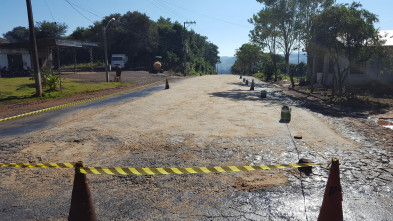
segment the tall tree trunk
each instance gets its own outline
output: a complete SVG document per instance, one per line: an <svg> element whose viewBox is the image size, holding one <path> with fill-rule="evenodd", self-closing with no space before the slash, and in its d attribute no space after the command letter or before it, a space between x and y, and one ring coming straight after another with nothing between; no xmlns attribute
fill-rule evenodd
<svg viewBox="0 0 393 221"><path fill-rule="evenodd" d="M312 78L313 74L313 56L310 49L309 51L308 49L307 54L307 68L306 73L307 71L306 79L310 84L310 89L312 93L314 91L314 87L313 76Z"/></svg>
<svg viewBox="0 0 393 221"><path fill-rule="evenodd" d="M275 75L274 82L278 81L277 80L277 66L276 57L274 54L273 59L273 68L274 66L273 70Z"/></svg>
<svg viewBox="0 0 393 221"><path fill-rule="evenodd" d="M295 86L293 77L293 73L291 72L290 71L289 57L289 53L287 53L285 54L286 68L286 74L290 76L291 86L293 89Z"/></svg>
<svg viewBox="0 0 393 221"><path fill-rule="evenodd" d="M274 82L277 82L277 68L276 53L276 43L275 45L276 41L274 37L273 42L273 57L274 73L275 75Z"/></svg>
<svg viewBox="0 0 393 221"><path fill-rule="evenodd" d="M333 75L332 88L332 97L336 97L337 91L336 92L337 84L337 75L334 71Z"/></svg>

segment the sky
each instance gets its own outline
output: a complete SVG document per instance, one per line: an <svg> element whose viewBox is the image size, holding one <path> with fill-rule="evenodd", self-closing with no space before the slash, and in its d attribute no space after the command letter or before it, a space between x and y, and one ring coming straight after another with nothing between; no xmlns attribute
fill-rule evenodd
<svg viewBox="0 0 393 221"><path fill-rule="evenodd" d="M68 26L67 35L71 33L78 27L87 27L95 21L99 21L104 17L113 13L118 13L123 14L129 11L138 11L145 14L155 21L161 16L182 23L188 21L195 21L196 24L188 25L187 28L207 37L209 41L215 44L219 47L219 56L234 56L235 50L245 43L249 42L248 34L253 27L247 20L263 8L263 5L254 0L138 0L31 0L32 4L34 20L35 22L40 21L59 22L64 23ZM28 27L28 22L26 4L26 0L0 0L0 36L18 26ZM362 7L378 15L380 20L375 26L381 30L393 30L393 16L392 12L393 4L393 0L357 0L364 6ZM337 0L337 3L350 3L350 0Z"/></svg>

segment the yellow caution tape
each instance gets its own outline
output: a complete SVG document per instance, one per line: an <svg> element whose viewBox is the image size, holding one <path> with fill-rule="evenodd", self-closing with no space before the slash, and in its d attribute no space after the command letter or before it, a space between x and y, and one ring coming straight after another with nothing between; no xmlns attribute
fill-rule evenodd
<svg viewBox="0 0 393 221"><path fill-rule="evenodd" d="M176 168L131 168L109 167L79 167L79 172L85 174L99 174L122 175L156 175L179 174L184 174L207 173L217 173L237 171L250 171L261 170L280 169L289 168L310 167L325 164L331 164L329 163L321 163L317 164L303 163L301 164L284 164L270 165L248 166L235 166L213 167L198 167Z"/></svg>
<svg viewBox="0 0 393 221"><path fill-rule="evenodd" d="M174 168L135 168L127 167L123 168L119 167L84 167L79 163L0 163L0 167L23 167L58 168L76 168L76 171L83 174L98 174L121 175L156 175L179 174L184 174L207 173L217 173L239 171L249 171L264 170L279 169L290 168L311 167L319 165L329 164L331 163L321 163L315 164L311 163L291 164L262 165L256 166L235 166L213 167L196 167Z"/></svg>
<svg viewBox="0 0 393 221"><path fill-rule="evenodd" d="M85 103L101 99L129 92L137 90L151 86L155 84L154 82L153 84L151 84L143 86L129 90L119 92L107 95L105 95L88 99L86 99L70 103L60 105L43 109L34 111L5 118L1 119L0 118L0 122L1 122L14 119L19 118L25 117L41 113L59 109Z"/></svg>
<svg viewBox="0 0 393 221"><path fill-rule="evenodd" d="M77 163L0 163L0 167L21 167L25 168L26 167L30 168L34 167L47 168L75 168L75 164Z"/></svg>

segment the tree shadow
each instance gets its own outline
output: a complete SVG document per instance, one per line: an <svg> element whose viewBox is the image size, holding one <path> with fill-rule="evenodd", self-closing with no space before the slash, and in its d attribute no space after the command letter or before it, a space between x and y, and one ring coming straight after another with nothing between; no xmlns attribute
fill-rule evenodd
<svg viewBox="0 0 393 221"><path fill-rule="evenodd" d="M237 82L235 83L229 83L227 84L232 85L241 86L250 87L251 84L250 81L248 85L247 85L243 82Z"/></svg>
<svg viewBox="0 0 393 221"><path fill-rule="evenodd" d="M304 97L297 97L293 95L287 95L289 94L283 96L285 96L299 104L297 106L305 108L310 110L314 112L322 114L326 116L339 117L367 118L371 115L383 114L388 112L390 108L388 105L384 107L377 104L366 105L353 107L349 106L345 106L338 104L333 103L329 103L323 100L313 97L315 96L307 95Z"/></svg>
<svg viewBox="0 0 393 221"><path fill-rule="evenodd" d="M209 93L210 97L211 96L226 98L233 100L259 101L261 99L256 92L256 91L243 90L239 89L237 89L233 90L220 92Z"/></svg>
<svg viewBox="0 0 393 221"><path fill-rule="evenodd" d="M234 83L228 83L228 84L245 87L242 89L236 89L228 91L210 93L209 95L212 96L227 98L232 100L263 101L266 107L274 107L278 105L282 105L295 106L299 108L307 109L313 112L322 114L326 116L337 117L367 118L371 115L378 114L383 114L388 112L390 107L389 106L383 107L376 105L368 105L353 107L344 106L332 103L328 103L327 101L306 93L299 93L305 95L300 97L296 95L287 94L280 90L269 90L266 98L260 98L260 91L250 91L245 88L250 88L250 85L246 85L242 82L236 82ZM259 88L271 88L266 85L257 84ZM279 122L283 124L287 122Z"/></svg>

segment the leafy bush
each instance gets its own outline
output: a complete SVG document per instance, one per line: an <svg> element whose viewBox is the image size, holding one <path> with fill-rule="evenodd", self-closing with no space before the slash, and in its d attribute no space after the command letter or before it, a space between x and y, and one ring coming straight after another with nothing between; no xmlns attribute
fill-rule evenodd
<svg viewBox="0 0 393 221"><path fill-rule="evenodd" d="M261 79L266 78L266 75L263 73L257 73L253 74L253 78L254 77Z"/></svg>
<svg viewBox="0 0 393 221"><path fill-rule="evenodd" d="M52 69L43 69L41 70L41 74L42 84L43 88L48 88L47 91L54 91L58 89L59 83L59 76L54 73Z"/></svg>

